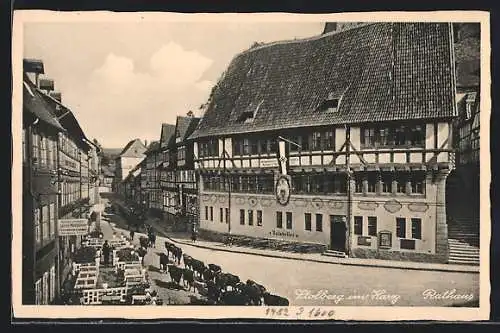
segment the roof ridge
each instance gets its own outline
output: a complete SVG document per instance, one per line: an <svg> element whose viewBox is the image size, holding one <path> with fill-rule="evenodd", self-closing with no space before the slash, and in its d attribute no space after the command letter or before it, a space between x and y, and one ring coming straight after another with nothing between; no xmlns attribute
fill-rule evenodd
<svg viewBox="0 0 500 333"><path fill-rule="evenodd" d="M366 27L366 26L375 24L380 23L395 23L393 22L366 22L366 24L352 27L348 29L339 31L332 31L318 35L297 39L293 39L276 41L268 43L247 49L237 54L234 58L236 58L244 54L248 53L265 48L277 45L281 45L299 43L318 40L324 38L345 33L349 31L355 30Z"/></svg>

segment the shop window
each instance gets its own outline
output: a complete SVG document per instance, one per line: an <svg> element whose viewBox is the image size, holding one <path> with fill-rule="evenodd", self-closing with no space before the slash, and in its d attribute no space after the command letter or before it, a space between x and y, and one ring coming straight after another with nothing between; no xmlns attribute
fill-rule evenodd
<svg viewBox="0 0 500 333"><path fill-rule="evenodd" d="M377 217L369 216L368 219L368 235L371 236L376 236L377 234Z"/></svg>
<svg viewBox="0 0 500 333"><path fill-rule="evenodd" d="M362 235L363 233L363 217L359 216L355 216L354 219L354 234L357 235Z"/></svg>
<svg viewBox="0 0 500 333"><path fill-rule="evenodd" d="M311 231L311 213L306 213L304 214L305 224L305 230L310 231Z"/></svg>
<svg viewBox="0 0 500 333"><path fill-rule="evenodd" d="M253 210L248 210L248 222L249 226L253 226Z"/></svg>
<svg viewBox="0 0 500 333"><path fill-rule="evenodd" d="M286 228L288 229L292 229L293 225L292 217L292 213L290 212L286 212Z"/></svg>
<svg viewBox="0 0 500 333"><path fill-rule="evenodd" d="M283 217L282 212L278 212L280 211L276 212L276 227L278 228L282 228L283 226Z"/></svg>
<svg viewBox="0 0 500 333"><path fill-rule="evenodd" d="M396 218L396 234L398 238L406 238L406 222L405 218Z"/></svg>
<svg viewBox="0 0 500 333"><path fill-rule="evenodd" d="M257 210L257 226L261 226L263 225L262 216L262 212L261 210Z"/></svg>
<svg viewBox="0 0 500 333"><path fill-rule="evenodd" d="M245 223L245 210L241 209L240 210L240 225L244 225Z"/></svg>
<svg viewBox="0 0 500 333"><path fill-rule="evenodd" d="M421 239L422 237L422 229L421 231L422 226L421 219L419 218L413 218L411 219L412 223L412 238L415 239Z"/></svg>

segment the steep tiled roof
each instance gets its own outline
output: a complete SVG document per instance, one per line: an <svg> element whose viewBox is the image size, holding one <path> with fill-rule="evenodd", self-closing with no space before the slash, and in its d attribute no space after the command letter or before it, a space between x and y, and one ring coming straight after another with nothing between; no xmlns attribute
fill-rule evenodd
<svg viewBox="0 0 500 333"><path fill-rule="evenodd" d="M175 136L181 138L181 141L184 141L194 130L198 124L200 120L200 118L192 117L185 117L179 116L177 117L176 126L176 131Z"/></svg>
<svg viewBox="0 0 500 333"><path fill-rule="evenodd" d="M151 153L156 152L160 147L159 141L152 141L148 147L147 151L144 153L147 155Z"/></svg>
<svg viewBox="0 0 500 333"><path fill-rule="evenodd" d="M205 114L191 138L307 126L415 119L443 118L456 116L452 45L451 25L446 23L375 23L337 33L329 33L309 39L274 43L253 48L242 53L233 59L224 76L218 84ZM325 112L322 105L330 96L341 96L339 107L336 112ZM253 116L253 121L241 122L243 114Z"/></svg>
<svg viewBox="0 0 500 333"><path fill-rule="evenodd" d="M171 137L174 135L175 131L175 125L163 123L162 126L160 138L160 147L162 148L166 148L169 144Z"/></svg>
<svg viewBox="0 0 500 333"><path fill-rule="evenodd" d="M135 140L132 140L124 147L119 156L122 157L135 157L139 158L144 156L144 154L147 149L142 142L138 139L133 139Z"/></svg>
<svg viewBox="0 0 500 333"><path fill-rule="evenodd" d="M60 131L64 131L64 128L52 113L50 105L47 104L42 95L36 88L34 84L33 85L29 78L24 73L23 92L23 108L28 112L32 114L36 117Z"/></svg>

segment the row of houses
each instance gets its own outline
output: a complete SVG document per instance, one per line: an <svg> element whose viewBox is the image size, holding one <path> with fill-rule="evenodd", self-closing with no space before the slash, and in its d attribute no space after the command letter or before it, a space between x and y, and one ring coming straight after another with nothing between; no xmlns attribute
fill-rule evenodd
<svg viewBox="0 0 500 333"><path fill-rule="evenodd" d="M125 146L116 161L117 166L115 191L129 201L133 202L146 209L153 215L160 217L173 224L181 230L186 230L198 221L198 181L195 174L193 157L194 143L188 139L198 124L199 118L194 117L191 112L186 116L177 116L175 124L162 124L159 140L153 142L146 147L147 143L143 144L139 139L132 140ZM123 171L129 169L128 175Z"/></svg>
<svg viewBox="0 0 500 333"><path fill-rule="evenodd" d="M71 269L71 256L80 243L82 234L86 233L88 225L88 214L92 205L98 202L98 188L99 166L98 149L85 135L74 113L61 102L61 94L54 91L54 80L39 77L44 74L44 66L42 60L24 59L23 86L23 127L22 131L23 191L23 264L23 293L22 298L23 304L53 304L58 299L60 287ZM75 228L74 223L80 224Z"/></svg>
<svg viewBox="0 0 500 333"><path fill-rule="evenodd" d="M178 117L175 125L163 124L160 141L145 147L128 175L121 174L118 192L139 204L190 225L197 225L203 238L216 239L229 235L284 242L340 256L443 262L469 263L467 259L453 257L453 247L462 246L467 249L478 245L462 234L446 213L455 200L447 200L447 187L453 186L455 192L465 185L458 180L449 185L457 164L478 164L479 138L479 85L457 87L458 67L465 63L455 63L457 27L447 23L368 23L352 24L328 23L321 35L305 39L256 45L235 57L213 90L202 118ZM479 195L468 199L479 203ZM465 222L479 225L479 219Z"/></svg>

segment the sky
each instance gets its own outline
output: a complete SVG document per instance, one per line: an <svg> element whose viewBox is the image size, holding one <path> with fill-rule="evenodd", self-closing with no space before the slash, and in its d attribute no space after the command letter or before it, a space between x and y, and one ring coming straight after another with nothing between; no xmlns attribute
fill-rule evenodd
<svg viewBox="0 0 500 333"><path fill-rule="evenodd" d="M148 141L159 140L162 123L175 124L176 115L184 115L190 110L201 116L200 106L207 101L211 89L235 55L247 49L255 42L268 42L320 35L324 27L324 22L276 22L242 23L216 22L54 22L26 23L24 27L24 58L34 58L44 60L45 76L54 80L55 90L61 92L63 103L73 111L86 135L91 140L95 138L106 148L121 148L134 138Z"/></svg>

